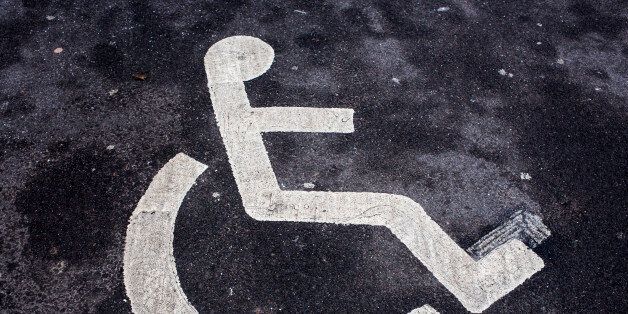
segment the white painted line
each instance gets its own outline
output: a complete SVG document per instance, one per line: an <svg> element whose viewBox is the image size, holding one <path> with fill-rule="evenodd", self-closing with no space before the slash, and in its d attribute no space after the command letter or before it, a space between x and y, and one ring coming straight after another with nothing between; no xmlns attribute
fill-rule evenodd
<svg viewBox="0 0 628 314"><path fill-rule="evenodd" d="M158 173L150 184L146 192L139 202L131 217L127 230L124 257L124 284L134 313L197 313L193 306L189 303L180 285L173 255L173 235L176 217L180 206L185 196L197 178L208 167L181 153L170 160Z"/></svg>
<svg viewBox="0 0 628 314"><path fill-rule="evenodd" d="M130 219L128 227L125 247L123 275L126 290L131 303L133 313L170 313L193 314L197 313L196 309L189 303L179 281L173 254L173 246L174 226L179 208L184 198L200 174L204 172L207 167L184 154L180 153L170 160L156 175L138 204ZM410 312L410 314L435 314L439 313L427 304ZM233 291L229 287L229 294L233 295ZM218 197L218 193L214 191L213 196Z"/></svg>
<svg viewBox="0 0 628 314"><path fill-rule="evenodd" d="M427 304L419 308L415 309L408 313L409 314L439 314L439 312L434 309L434 308Z"/></svg>
<svg viewBox="0 0 628 314"><path fill-rule="evenodd" d="M317 132L340 133L351 133L354 131L353 116L353 109L327 108L284 107L266 107L264 108L253 108L252 111L255 119L258 123L261 132Z"/></svg>
<svg viewBox="0 0 628 314"><path fill-rule="evenodd" d="M204 59L213 108L245 210L253 218L259 220L378 225L388 227L432 273L471 312L481 312L545 266L542 259L520 241L511 239L477 262L453 241L426 213L418 203L405 196L379 193L284 191L279 187L261 136L262 131L287 131L308 132L317 131L312 127L321 126L321 131L329 132L336 123L327 115L307 115L307 122L299 122L298 113L305 112L292 106L279 115L261 114L251 107L245 89L244 81L260 76L270 68L274 55L272 47L257 38L245 36L234 36L222 40L210 47ZM350 130L342 125L341 130Z"/></svg>

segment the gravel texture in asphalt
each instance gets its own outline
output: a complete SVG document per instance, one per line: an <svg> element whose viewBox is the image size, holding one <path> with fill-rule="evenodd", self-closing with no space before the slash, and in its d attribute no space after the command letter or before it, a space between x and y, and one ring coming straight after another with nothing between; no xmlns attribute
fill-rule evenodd
<svg viewBox="0 0 628 314"><path fill-rule="evenodd" d="M482 1L470 0L416 1L87 1L5 0L0 3L0 306L2 312L131 312L123 283L122 266L125 234L130 215L156 172L180 151L209 166L183 202L174 232L174 253L183 290L199 312L330 312L405 313L427 303L442 313L465 311L463 307L385 227L255 221L245 214L211 107L202 58L211 44L232 35L256 36L275 48L275 62L266 74L245 84L252 106L296 106L354 108L356 132L347 134L268 133L263 138L282 189L381 192L405 195L417 201L460 246L468 248L521 208L540 217L553 234L533 250L545 261L545 268L489 308L486 312L617 313L627 311L628 113L628 6L625 1Z"/></svg>

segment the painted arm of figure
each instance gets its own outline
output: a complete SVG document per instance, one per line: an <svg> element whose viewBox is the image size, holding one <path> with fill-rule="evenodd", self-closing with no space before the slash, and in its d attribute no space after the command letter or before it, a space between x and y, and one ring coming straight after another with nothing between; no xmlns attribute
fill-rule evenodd
<svg viewBox="0 0 628 314"><path fill-rule="evenodd" d="M354 112L353 109L337 108L319 108L297 107L265 107L261 108L252 108L253 114L261 132L313 132L336 133L352 133L354 130L353 117Z"/></svg>

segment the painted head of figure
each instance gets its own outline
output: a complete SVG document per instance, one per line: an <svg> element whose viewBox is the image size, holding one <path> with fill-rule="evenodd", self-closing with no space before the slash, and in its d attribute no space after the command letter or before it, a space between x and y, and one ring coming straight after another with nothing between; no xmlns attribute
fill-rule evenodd
<svg viewBox="0 0 628 314"><path fill-rule="evenodd" d="M204 58L204 63L210 87L215 84L243 82L258 77L267 71L270 67L274 58L274 51L272 47L260 39L248 36L233 36L221 40L210 47L207 52Z"/></svg>

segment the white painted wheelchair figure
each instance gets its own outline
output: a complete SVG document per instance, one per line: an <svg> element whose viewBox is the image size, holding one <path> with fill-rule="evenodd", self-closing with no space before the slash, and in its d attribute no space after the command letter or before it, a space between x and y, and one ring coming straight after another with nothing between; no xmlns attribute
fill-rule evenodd
<svg viewBox="0 0 628 314"><path fill-rule="evenodd" d="M243 82L261 76L271 65L275 56L272 47L259 39L245 36L236 36L221 40L209 48L204 61L213 108L246 213L256 220L370 225L387 227L470 312L481 312L544 267L543 260L513 234L519 235L519 226L535 235L537 244L550 234L537 216L515 215L506 225L491 232L470 249L476 258L457 245L426 213L418 203L405 196L380 193L293 191L282 190L279 186L261 136L262 132L312 132L349 133L354 131L353 109L333 108L278 107L255 108L250 105ZM124 258L124 283L134 313L197 313L180 286L173 254L173 235L177 213L186 195L207 166L181 153L170 160L156 175L131 216L126 235ZM428 304L410 313L437 313Z"/></svg>
<svg viewBox="0 0 628 314"><path fill-rule="evenodd" d="M254 219L265 221L282 221L373 225L388 227L445 287L471 312L481 312L544 267L543 261L521 241L512 239L477 261L455 243L426 213L418 203L405 196L379 193L294 191L282 190L279 186L262 139L262 132L312 132L349 133L354 131L353 109L333 108L280 107L255 108L250 105L246 92L244 82L260 76L270 68L274 58L274 52L271 46L256 37L234 36L222 40L211 46L204 59L213 108L245 210Z"/></svg>

